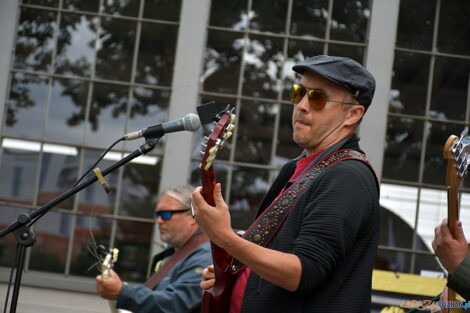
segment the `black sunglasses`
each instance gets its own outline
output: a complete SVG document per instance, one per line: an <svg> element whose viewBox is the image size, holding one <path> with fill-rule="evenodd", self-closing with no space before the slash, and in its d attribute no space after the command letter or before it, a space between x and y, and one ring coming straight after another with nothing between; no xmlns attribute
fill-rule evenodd
<svg viewBox="0 0 470 313"><path fill-rule="evenodd" d="M154 211L154 216L156 220L159 216L160 218L161 216L162 220L167 221L171 219L173 214L180 213L188 212L191 210L189 209L184 209L180 210L174 210L172 211L168 210Z"/></svg>

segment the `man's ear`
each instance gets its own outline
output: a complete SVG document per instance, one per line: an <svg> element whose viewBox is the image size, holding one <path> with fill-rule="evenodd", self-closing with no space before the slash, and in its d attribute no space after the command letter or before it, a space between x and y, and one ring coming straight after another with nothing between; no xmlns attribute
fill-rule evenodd
<svg viewBox="0 0 470 313"><path fill-rule="evenodd" d="M347 112L347 116L345 121L345 125L347 126L351 126L358 123L362 118L365 112L365 107L361 105L352 105Z"/></svg>

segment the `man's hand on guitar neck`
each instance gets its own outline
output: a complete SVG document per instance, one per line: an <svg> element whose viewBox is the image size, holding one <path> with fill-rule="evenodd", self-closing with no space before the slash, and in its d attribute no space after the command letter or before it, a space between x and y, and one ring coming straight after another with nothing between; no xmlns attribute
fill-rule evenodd
<svg viewBox="0 0 470 313"><path fill-rule="evenodd" d="M220 183L216 183L213 194L215 203L215 207L209 205L204 199L201 193L202 187L197 187L192 196L192 202L195 209L195 215L194 217L197 223L212 242L223 248L226 243L234 237L239 237L232 231L229 209L222 196Z"/></svg>
<svg viewBox="0 0 470 313"><path fill-rule="evenodd" d="M447 219L444 219L440 225L435 228L435 237L432 243L433 248L437 257L449 274L453 274L465 257L469 252L469 247L462 228L462 222L458 221L455 225L455 240L451 234L447 223Z"/></svg>
<svg viewBox="0 0 470 313"><path fill-rule="evenodd" d="M98 275L95 280L96 280L96 289L100 297L111 300L116 300L118 297L122 288L122 282L118 274L111 269L109 269L108 278L105 280L103 280L102 275Z"/></svg>
<svg viewBox="0 0 470 313"><path fill-rule="evenodd" d="M201 289L205 290L209 290L208 291L212 289L215 283L215 279L214 266L212 265L210 265L203 270L202 275L203 280L201 281L200 285Z"/></svg>

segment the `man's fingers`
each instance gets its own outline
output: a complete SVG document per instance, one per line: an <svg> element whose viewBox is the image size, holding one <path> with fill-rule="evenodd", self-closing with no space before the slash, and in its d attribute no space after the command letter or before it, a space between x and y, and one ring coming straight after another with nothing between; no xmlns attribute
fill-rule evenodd
<svg viewBox="0 0 470 313"><path fill-rule="evenodd" d="M466 239L463 230L462 226L462 222L460 221L458 221L455 226L454 229L455 239L460 242L466 242Z"/></svg>
<svg viewBox="0 0 470 313"><path fill-rule="evenodd" d="M215 282L215 279L211 279L209 280L205 280L201 281L200 285L201 289L205 290L209 290L210 289L214 286Z"/></svg>

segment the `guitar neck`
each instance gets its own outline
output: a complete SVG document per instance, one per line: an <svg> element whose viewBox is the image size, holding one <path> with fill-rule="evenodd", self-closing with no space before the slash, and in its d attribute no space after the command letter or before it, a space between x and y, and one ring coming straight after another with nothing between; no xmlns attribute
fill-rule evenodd
<svg viewBox="0 0 470 313"><path fill-rule="evenodd" d="M207 170L201 169L202 190L201 192L204 198L209 205L213 206L215 205L215 201L213 197L213 191L215 187L216 183L216 181L213 166L212 166Z"/></svg>

